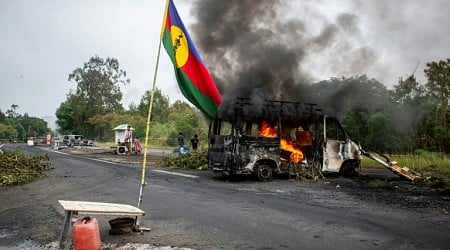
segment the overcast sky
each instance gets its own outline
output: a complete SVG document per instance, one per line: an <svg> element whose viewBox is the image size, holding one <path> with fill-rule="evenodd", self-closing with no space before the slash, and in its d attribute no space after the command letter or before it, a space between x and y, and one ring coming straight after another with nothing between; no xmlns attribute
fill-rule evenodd
<svg viewBox="0 0 450 250"><path fill-rule="evenodd" d="M8 0L0 0L0 109L4 112L13 104L18 104L20 113L39 117L54 116L56 109L64 101L69 90L77 88L74 82L68 82L68 75L95 55L116 58L131 80L129 85L120 87L124 95L123 103L126 108L131 101L138 103L145 91L151 89L153 80L165 0ZM286 5L286 17L301 17L310 30L323 30L324 25L336 22L346 29L328 47L317 52L317 56L309 56L302 68L307 70L316 81L336 77L366 74L371 78L375 78L388 86L395 84L399 78L411 74L419 61L416 77L423 82L423 70L425 63L450 57L450 0L406 0L402 1L380 0L359 0L299 1L280 1ZM167 53L162 48L156 85L172 100L184 99L179 91ZM196 23L194 6L191 0L173 0L195 43L196 35L189 27ZM355 55L367 61L363 67L353 59Z"/></svg>

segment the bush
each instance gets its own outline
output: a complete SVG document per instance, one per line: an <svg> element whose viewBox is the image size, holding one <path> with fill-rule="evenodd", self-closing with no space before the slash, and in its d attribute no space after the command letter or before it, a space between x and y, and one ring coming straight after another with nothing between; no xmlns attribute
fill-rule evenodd
<svg viewBox="0 0 450 250"><path fill-rule="evenodd" d="M176 156L172 155L164 156L161 160L156 163L159 166L164 167L168 167L184 169L189 169L206 170L208 169L207 164L206 151L198 151L196 152L191 152L180 156Z"/></svg>
<svg viewBox="0 0 450 250"><path fill-rule="evenodd" d="M0 186L15 185L19 185L27 183L42 177L44 176L44 171L50 168L50 164L48 155L40 155L30 156L18 150L13 152L5 152L2 154L0 154Z"/></svg>
<svg viewBox="0 0 450 250"><path fill-rule="evenodd" d="M414 151L414 155L420 156L422 157L431 159L432 158L440 158L444 157L444 154L441 152L432 152L422 149L417 149Z"/></svg>

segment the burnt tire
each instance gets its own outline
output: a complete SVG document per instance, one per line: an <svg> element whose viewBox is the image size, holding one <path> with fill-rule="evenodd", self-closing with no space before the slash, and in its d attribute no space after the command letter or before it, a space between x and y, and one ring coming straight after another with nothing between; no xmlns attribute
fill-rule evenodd
<svg viewBox="0 0 450 250"><path fill-rule="evenodd" d="M348 162L342 166L341 171L340 170L342 176L349 177L356 176L360 173L358 171L359 167L359 163L357 162Z"/></svg>
<svg viewBox="0 0 450 250"><path fill-rule="evenodd" d="M264 182L272 180L273 176L273 172L271 167L268 165L260 165L256 167L256 169L255 174L259 181L263 181Z"/></svg>

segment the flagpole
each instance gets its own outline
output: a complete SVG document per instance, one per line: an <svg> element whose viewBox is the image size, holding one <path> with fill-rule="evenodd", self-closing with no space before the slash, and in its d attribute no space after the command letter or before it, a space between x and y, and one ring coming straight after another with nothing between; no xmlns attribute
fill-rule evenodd
<svg viewBox="0 0 450 250"><path fill-rule="evenodd" d="M143 192L145 185L145 177L147 158L148 143L150 123L151 116L155 90L157 75L159 64L160 54L162 41L162 37L165 26L165 21L167 16L167 12L169 0L166 0L166 4L164 14L159 42L157 56L153 80L151 95L149 104L149 108L146 125L146 131L144 147L144 153L142 166L141 173L141 184L139 194L137 207L140 208L142 204L143 198ZM139 228L140 221L138 216L135 223L138 228Z"/></svg>

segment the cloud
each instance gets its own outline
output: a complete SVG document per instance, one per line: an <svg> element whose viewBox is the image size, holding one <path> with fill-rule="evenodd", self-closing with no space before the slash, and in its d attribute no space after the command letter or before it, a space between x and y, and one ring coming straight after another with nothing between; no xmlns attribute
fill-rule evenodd
<svg viewBox="0 0 450 250"><path fill-rule="evenodd" d="M366 74L379 80L390 87L401 77L410 74L420 60L416 76L423 82L423 68L426 62L447 58L450 54L450 33L446 27L450 27L449 6L445 0L432 0L425 2L417 0L401 1L376 0L366 1L349 0L321 1L256 1L217 0L206 1L174 0L179 12L209 68L217 77L235 82L247 82L253 89L260 89L265 79L283 82L283 91L289 91L289 82L295 79L304 82L326 79L330 77ZM68 75L94 55L117 58L132 81L130 85L122 87L125 108L132 101L137 102L146 90L152 89L164 2L140 0L129 1L101 0L94 1L22 0L0 0L0 76L1 97L0 108L3 112L13 104L19 105L19 112L37 116L53 115L57 107L66 99L66 94L76 85L67 81ZM173 100L183 98L177 86L172 66L164 50L162 49L156 85ZM223 14L235 21L227 23L212 23L208 29L198 29L209 25L199 22ZM291 75L290 79L281 79L256 66L271 67ZM231 74L239 69L249 74ZM226 13L234 4L240 7ZM214 53L209 53L211 44L215 45ZM199 13L200 8L209 10ZM253 34L256 29L262 34ZM253 20L253 26L247 24ZM287 64L291 67L280 67Z"/></svg>

